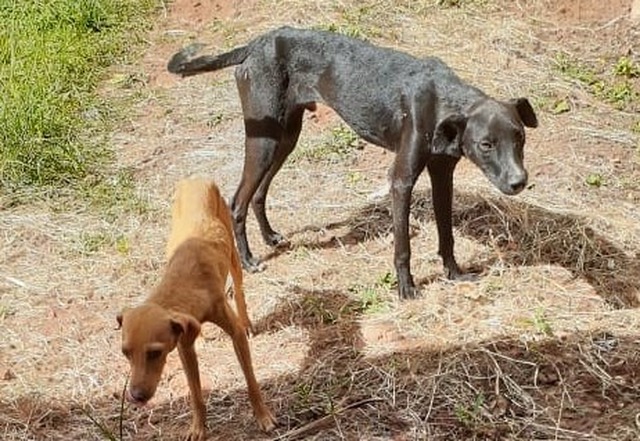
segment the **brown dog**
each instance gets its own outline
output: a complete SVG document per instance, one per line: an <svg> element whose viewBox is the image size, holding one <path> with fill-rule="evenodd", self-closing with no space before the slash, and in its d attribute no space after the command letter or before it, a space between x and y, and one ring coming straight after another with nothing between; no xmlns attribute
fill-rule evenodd
<svg viewBox="0 0 640 441"><path fill-rule="evenodd" d="M194 343L203 322L214 322L230 335L247 383L250 401L259 426L266 432L275 426L276 420L264 402L253 372L247 334L251 327L246 308L242 284L242 269L234 242L230 212L215 183L199 179L186 179L178 184L173 205L171 234L167 247L168 264L160 283L142 305L124 311L116 317L122 329L122 352L130 362L131 378L127 396L135 404L145 404L155 393L167 356L176 346L189 384L193 414L188 440L196 441L205 440L205 410ZM232 277L238 317L228 303L225 292L225 285L229 272Z"/></svg>

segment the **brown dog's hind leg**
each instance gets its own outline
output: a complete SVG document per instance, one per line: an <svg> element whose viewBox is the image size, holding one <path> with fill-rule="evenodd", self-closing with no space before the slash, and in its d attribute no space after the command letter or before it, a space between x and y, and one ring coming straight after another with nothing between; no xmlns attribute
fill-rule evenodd
<svg viewBox="0 0 640 441"><path fill-rule="evenodd" d="M230 272L233 281L234 291L234 297L237 311L241 325L244 328L246 336L254 333L253 326L249 318L244 295L242 268L237 250L234 247L232 250Z"/></svg>
<svg viewBox="0 0 640 441"><path fill-rule="evenodd" d="M216 311L212 321L223 329L232 339L235 352L240 364L247 383L250 402L259 426L263 431L267 432L273 429L276 424L276 419L264 402L262 396L261 392L253 371L249 345L245 331L240 324L238 319L229 305L224 301Z"/></svg>

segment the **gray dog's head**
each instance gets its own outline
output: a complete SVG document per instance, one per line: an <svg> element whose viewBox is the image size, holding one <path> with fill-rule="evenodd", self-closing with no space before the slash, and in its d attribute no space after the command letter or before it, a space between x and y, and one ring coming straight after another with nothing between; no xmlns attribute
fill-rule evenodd
<svg viewBox="0 0 640 441"><path fill-rule="evenodd" d="M490 181L502 192L509 195L517 194L526 187L528 175L523 163L523 149L525 142L525 127L535 128L538 124L537 117L529 102L525 97L503 102L487 98L479 101L470 108L466 115L458 114L449 115L437 125L433 138L433 154L443 154L459 157L464 155L480 168Z"/></svg>

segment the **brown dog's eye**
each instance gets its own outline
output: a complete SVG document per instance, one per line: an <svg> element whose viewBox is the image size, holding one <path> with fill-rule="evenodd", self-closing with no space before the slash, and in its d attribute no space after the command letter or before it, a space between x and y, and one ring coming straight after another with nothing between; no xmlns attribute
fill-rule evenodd
<svg viewBox="0 0 640 441"><path fill-rule="evenodd" d="M480 150L483 152L489 152L493 150L494 149L494 145L491 142L487 141L481 141L479 145Z"/></svg>
<svg viewBox="0 0 640 441"><path fill-rule="evenodd" d="M156 360L162 355L162 351L158 350L147 351L147 360L151 361Z"/></svg>

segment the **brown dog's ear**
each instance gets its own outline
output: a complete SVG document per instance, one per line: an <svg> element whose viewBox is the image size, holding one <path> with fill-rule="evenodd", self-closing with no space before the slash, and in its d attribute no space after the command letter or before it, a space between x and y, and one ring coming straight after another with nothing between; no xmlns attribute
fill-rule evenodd
<svg viewBox="0 0 640 441"><path fill-rule="evenodd" d="M534 128L538 127L538 121L535 112L532 107L527 98L517 98L509 100L509 103L515 106L519 116L525 126L530 128Z"/></svg>
<svg viewBox="0 0 640 441"><path fill-rule="evenodd" d="M193 317L187 314L175 313L171 318L171 323L172 331L176 337L181 338L189 345L193 343L200 332L201 326L199 322Z"/></svg>
<svg viewBox="0 0 640 441"><path fill-rule="evenodd" d="M124 310L123 310L116 315L116 319L118 324L117 330L120 330L122 327L123 316Z"/></svg>
<svg viewBox="0 0 640 441"><path fill-rule="evenodd" d="M438 155L446 155L458 158L462 156L463 152L461 146L461 141L462 135L466 127L467 117L460 114L452 114L443 119L437 126L435 130L432 142L432 153Z"/></svg>

